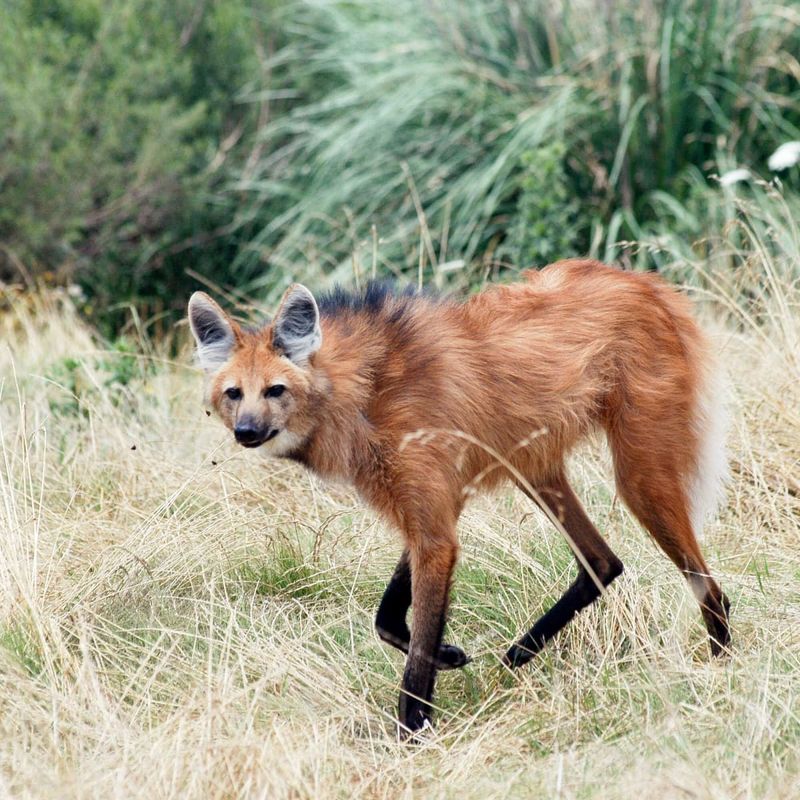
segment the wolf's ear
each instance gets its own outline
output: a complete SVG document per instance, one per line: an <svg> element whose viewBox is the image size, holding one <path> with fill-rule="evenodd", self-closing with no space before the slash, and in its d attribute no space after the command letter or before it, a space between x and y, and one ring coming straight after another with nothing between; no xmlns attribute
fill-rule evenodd
<svg viewBox="0 0 800 800"><path fill-rule="evenodd" d="M314 297L307 288L299 284L294 284L285 293L274 319L272 345L292 361L298 363L304 363L318 350L322 342L318 308Z"/></svg>
<svg viewBox="0 0 800 800"><path fill-rule="evenodd" d="M197 291L190 297L188 312L191 329L197 343L198 360L202 368L207 372L213 372L219 368L228 360L236 342L235 325L215 301L203 292Z"/></svg>

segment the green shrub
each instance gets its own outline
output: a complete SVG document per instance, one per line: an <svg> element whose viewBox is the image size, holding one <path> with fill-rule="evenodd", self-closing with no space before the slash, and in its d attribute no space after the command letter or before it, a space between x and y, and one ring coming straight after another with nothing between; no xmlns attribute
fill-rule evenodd
<svg viewBox="0 0 800 800"><path fill-rule="evenodd" d="M0 31L0 228L0 278L10 278L20 262L33 275L55 270L58 279L79 281L88 297L86 311L115 329L125 316L124 305L135 304L147 315L183 306L188 284L187 267L223 281L238 238L230 232L237 206L236 195L222 193L233 162L242 162L252 145L258 109L237 99L243 85L259 86L260 67L256 49L264 32L251 2L240 0L202 4L187 0L18 0L7 5Z"/></svg>
<svg viewBox="0 0 800 800"><path fill-rule="evenodd" d="M565 148L562 143L554 143L523 154L521 164L523 170L519 182L519 192L516 210L508 228L507 236L501 254L508 257L512 264L523 266L542 266L555 260L581 254L578 236L580 207L570 185L564 166Z"/></svg>

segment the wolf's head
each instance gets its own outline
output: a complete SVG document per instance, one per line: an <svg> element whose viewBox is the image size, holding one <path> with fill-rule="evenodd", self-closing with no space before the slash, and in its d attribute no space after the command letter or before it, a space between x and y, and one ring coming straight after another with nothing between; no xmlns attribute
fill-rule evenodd
<svg viewBox="0 0 800 800"><path fill-rule="evenodd" d="M314 406L313 359L322 342L318 307L311 291L296 283L288 289L271 324L254 331L244 330L222 310L218 304L203 292L193 293L188 306L189 321L197 344L197 358L207 377L207 399L240 444L251 448L263 446L273 455L285 455L297 450L307 439L314 427Z"/></svg>

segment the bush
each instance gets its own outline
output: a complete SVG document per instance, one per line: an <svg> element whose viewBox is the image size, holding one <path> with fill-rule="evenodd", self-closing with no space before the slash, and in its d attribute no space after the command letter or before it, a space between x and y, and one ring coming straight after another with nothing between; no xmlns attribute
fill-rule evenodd
<svg viewBox="0 0 800 800"><path fill-rule="evenodd" d="M502 253L507 255L513 265L544 265L560 258L578 255L579 204L573 195L564 166L565 148L562 142L543 146L524 154L521 159L522 174L519 183L519 192L515 214L510 222Z"/></svg>
<svg viewBox="0 0 800 800"><path fill-rule="evenodd" d="M239 235L231 232L237 197L222 194L231 161L242 162L252 144L258 109L236 100L244 85L257 86L261 68L256 51L263 33L258 15L246 0L204 4L156 0L22 0L10 4L0 34L0 180L4 201L0 210L0 239L4 244L0 276L9 279L19 263L33 276L56 270L58 280L76 280L89 297L86 309L109 327L117 327L124 315L119 306L134 304L148 314L184 304L188 267L223 281Z"/></svg>

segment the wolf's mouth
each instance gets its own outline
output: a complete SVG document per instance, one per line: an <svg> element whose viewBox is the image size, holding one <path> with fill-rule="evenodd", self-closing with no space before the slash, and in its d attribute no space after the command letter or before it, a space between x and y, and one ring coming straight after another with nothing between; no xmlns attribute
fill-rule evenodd
<svg viewBox="0 0 800 800"><path fill-rule="evenodd" d="M244 441L238 442L243 446L247 448L256 448L260 446L274 438L280 433L280 429L271 429L264 438L254 441L242 442Z"/></svg>

